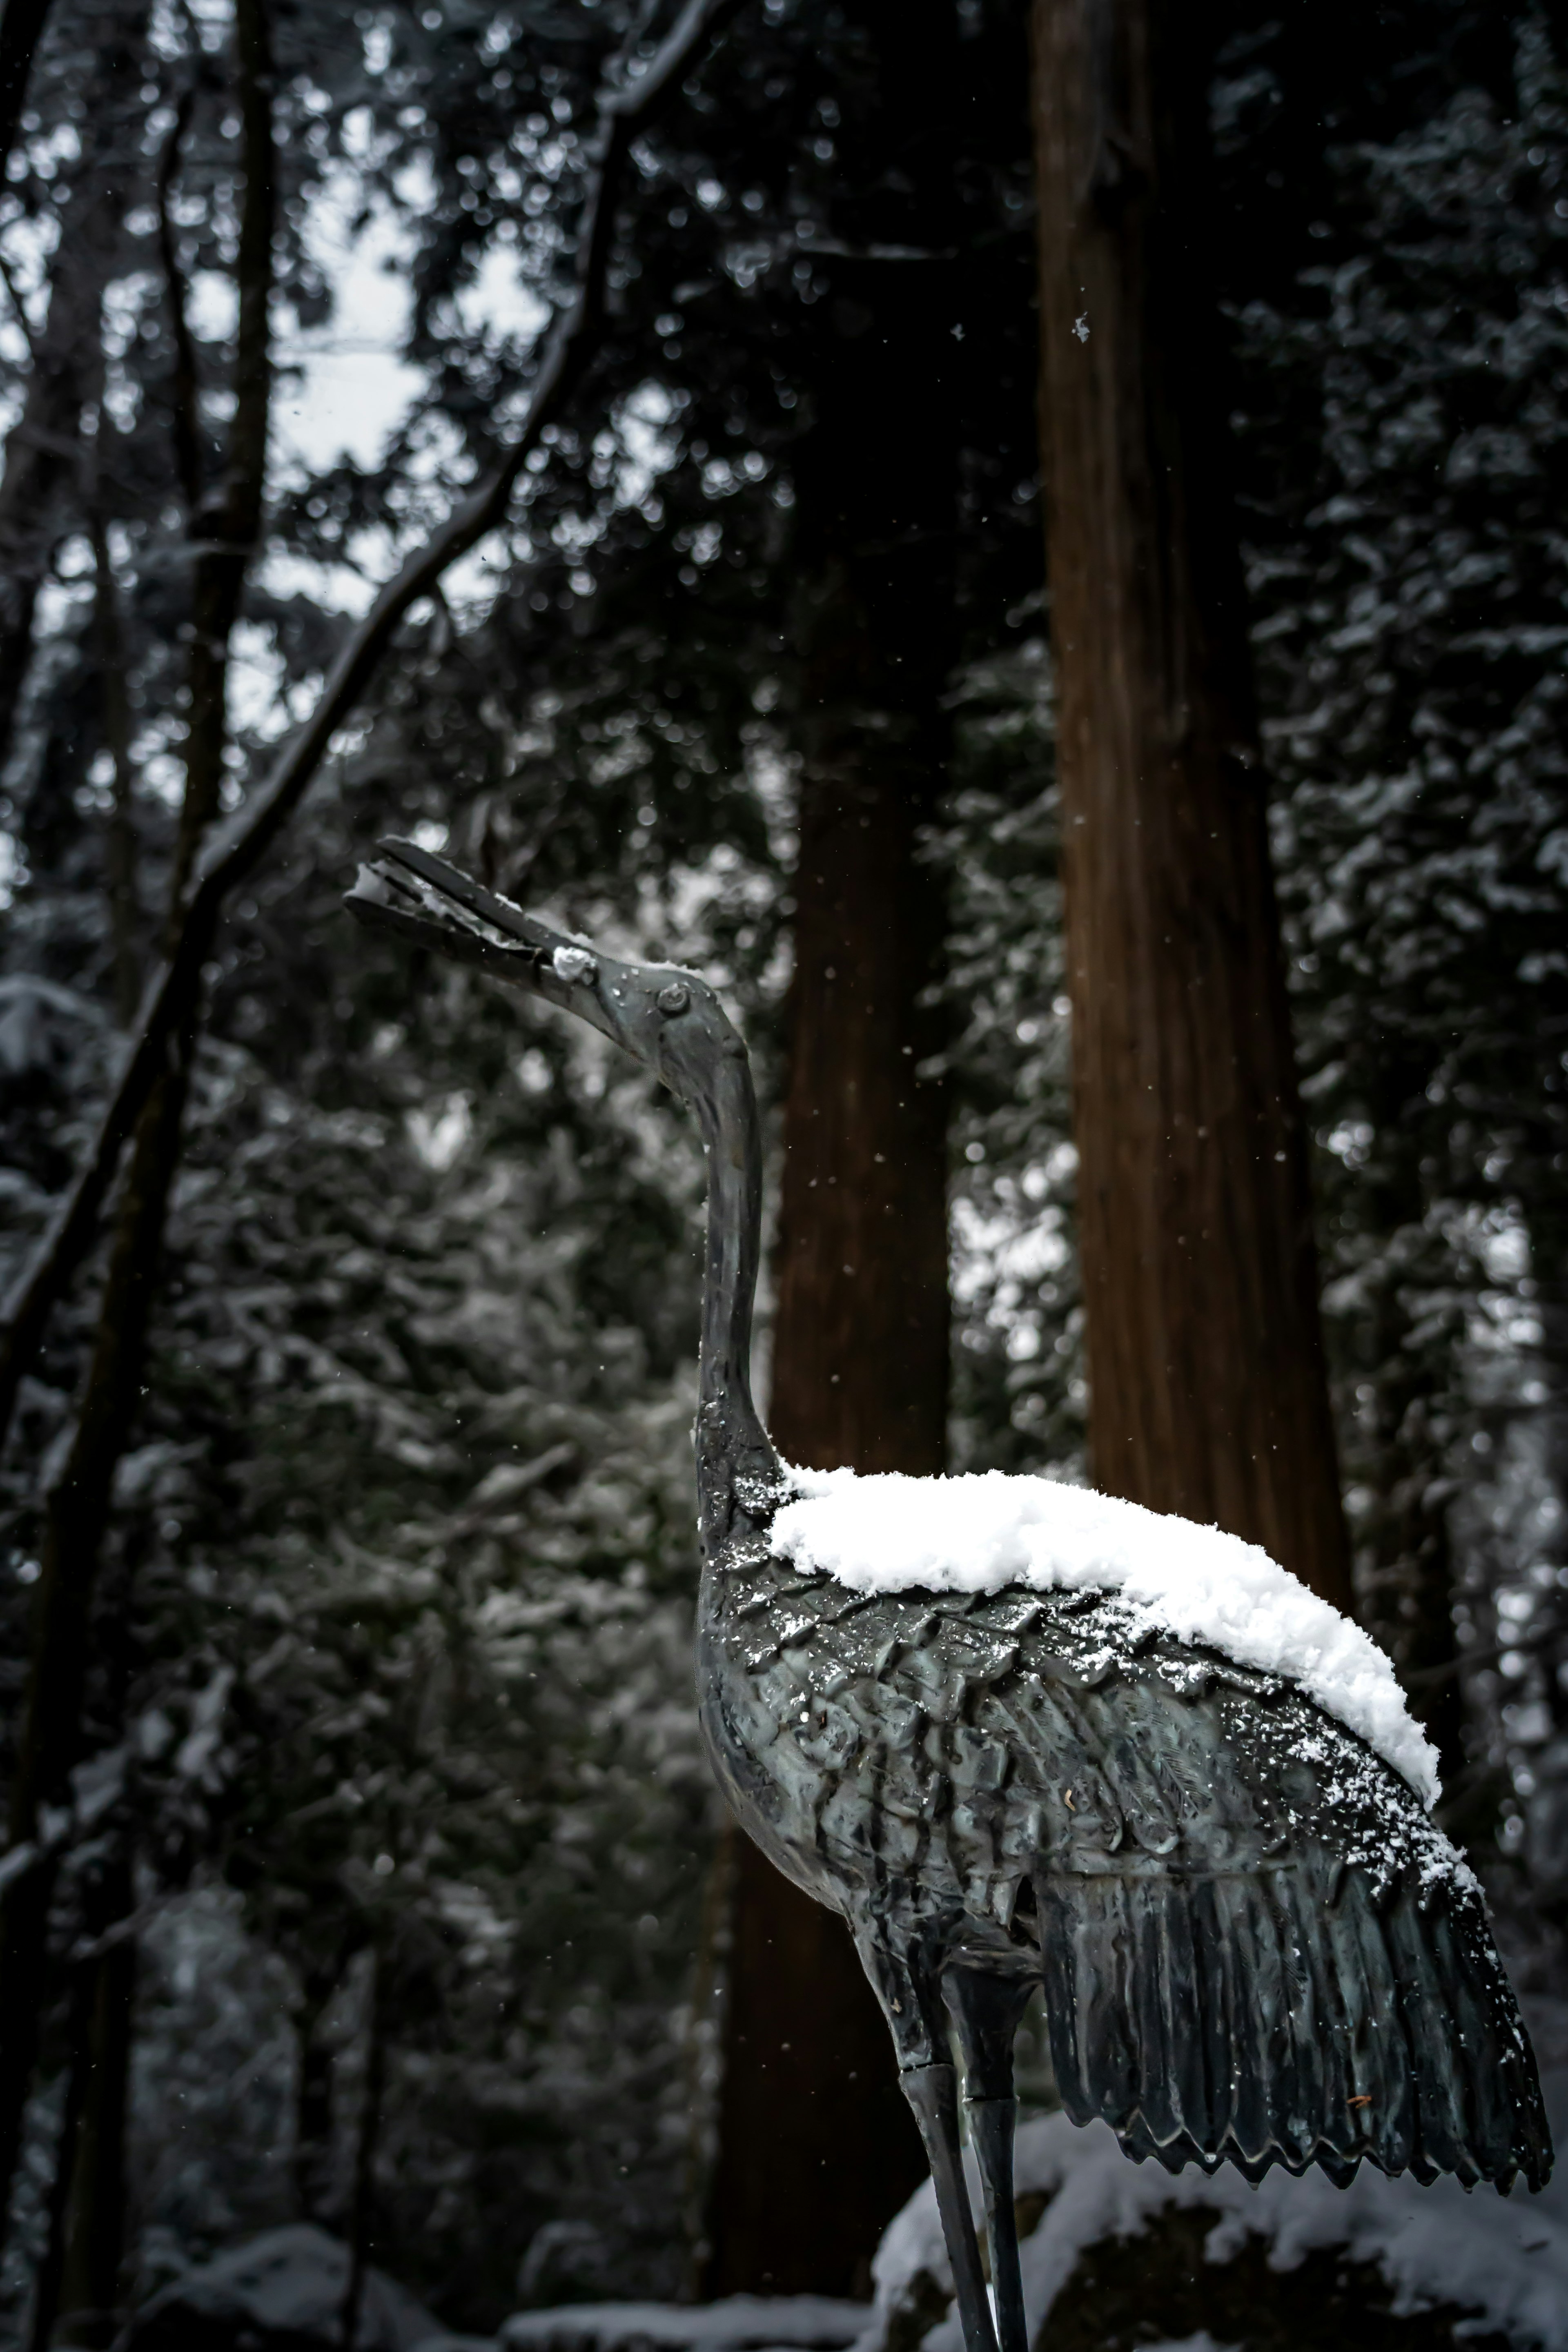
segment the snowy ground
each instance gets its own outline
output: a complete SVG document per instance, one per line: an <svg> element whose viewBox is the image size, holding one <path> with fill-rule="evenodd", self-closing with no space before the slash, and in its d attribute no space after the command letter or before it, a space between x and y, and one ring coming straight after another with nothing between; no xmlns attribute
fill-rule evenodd
<svg viewBox="0 0 1568 2352"><path fill-rule="evenodd" d="M1534 2197L1520 2187L1505 2200L1488 2189L1468 2193L1449 2178L1426 2189L1406 2178L1392 2180L1365 2166L1349 2189L1341 2192L1316 2170L1299 2179L1277 2171L1254 2189L1228 2166L1211 2178L1192 2168L1176 2176L1127 2160L1104 2124L1079 2129L1059 2114L1025 2126L1018 2136L1016 2187L1020 2199L1042 2195L1049 2200L1021 2250L1031 2336L1047 2326L1058 2295L1089 2252L1110 2240L1138 2240L1174 2210L1213 2217L1202 2248L1215 2285L1249 2241L1266 2245L1268 2272L1287 2276L1315 2252L1331 2250L1345 2263L1377 2271L1387 2284L1391 2317L1444 2305L1476 2316L1466 2334L1497 2331L1513 2347L1568 2352L1568 2170ZM891 2340L908 2340L907 2315L930 2306L931 2287L952 2294L932 2192L928 2182L896 2218L876 2256L876 2313L856 2352L884 2352ZM1546 2095L1559 2147L1568 2126L1568 2069L1546 2077ZM925 2352L963 2352L956 2319L951 2315L923 2336ZM1188 2335L1185 2352L1204 2352L1197 2336Z"/></svg>

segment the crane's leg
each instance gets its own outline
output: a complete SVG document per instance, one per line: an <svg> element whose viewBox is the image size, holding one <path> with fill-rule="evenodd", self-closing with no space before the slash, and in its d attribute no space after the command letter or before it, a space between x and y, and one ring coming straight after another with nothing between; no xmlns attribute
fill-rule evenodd
<svg viewBox="0 0 1568 2352"><path fill-rule="evenodd" d="M963 2166L958 2115L956 2070L951 2063L936 1975L916 1950L891 1948L895 1937L885 1921L853 1922L861 1959L888 2018L899 2059L900 2083L919 2126L929 2162L967 2352L997 2352L997 2344Z"/></svg>
<svg viewBox="0 0 1568 2352"><path fill-rule="evenodd" d="M952 2065L936 2063L900 2070L900 2084L915 2115L925 2145L955 2287L966 2352L996 2352L996 2340L963 2167L957 2108L957 2074Z"/></svg>
<svg viewBox="0 0 1568 2352"><path fill-rule="evenodd" d="M1016 2116L1013 2061L1014 2039L1031 1990L1029 1980L960 1966L948 1969L942 1986L957 2028L964 2074L964 2095L970 2135L982 2178L993 2288L1001 2352L1028 2352L1014 2198L1014 2142Z"/></svg>

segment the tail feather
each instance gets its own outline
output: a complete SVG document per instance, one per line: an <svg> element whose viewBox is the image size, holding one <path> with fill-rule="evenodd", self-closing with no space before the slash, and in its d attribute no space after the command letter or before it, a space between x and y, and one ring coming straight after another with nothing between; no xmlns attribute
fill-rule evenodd
<svg viewBox="0 0 1568 2352"><path fill-rule="evenodd" d="M1185 1877L1152 1870L1093 1875L1042 1871L1036 1881L1052 2053L1065 2108L1077 2123L1103 2116L1132 2155L1179 2166L1228 2159L1255 2179L1277 2163L1294 2172L1315 2161L1342 2182L1364 2158L1385 2170L1508 2183L1518 2170L1538 2186L1550 2171L1550 2143L1527 2043L1476 1896L1457 1880L1424 1889L1409 1878L1378 1891L1362 1870L1347 1869L1334 1902L1324 1901L1328 1872L1301 1860L1270 1868Z"/></svg>

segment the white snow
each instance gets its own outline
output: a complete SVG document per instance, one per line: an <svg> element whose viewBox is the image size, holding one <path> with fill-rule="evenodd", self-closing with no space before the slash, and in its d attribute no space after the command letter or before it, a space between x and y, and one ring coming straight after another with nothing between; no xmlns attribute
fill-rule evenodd
<svg viewBox="0 0 1568 2352"><path fill-rule="evenodd" d="M579 2305L521 2313L507 2320L500 2330L501 2352L611 2352L617 2346L667 2347L675 2352L748 2352L748 2347L810 2347L812 2352L841 2352L859 2336L868 2317L866 2305L808 2294L772 2297L740 2294L705 2305L637 2304Z"/></svg>
<svg viewBox="0 0 1568 2352"><path fill-rule="evenodd" d="M1338 2248L1350 2263L1378 2266L1390 2287L1392 2312L1400 2315L1441 2303L1480 2313L1484 2328L1543 2352L1568 2352L1568 2182L1532 2196L1518 2188L1505 2200L1485 2189L1469 2195L1447 2176L1428 2188L1363 2167L1349 2189L1341 2191L1315 2168L1298 2179L1277 2170L1254 2188L1227 2165L1210 2178L1194 2167L1173 2177L1154 2164L1135 2165L1122 2154L1109 2126L1098 2122L1079 2130L1058 2114L1023 2126L1016 2140L1017 2193L1044 2192L1051 2200L1020 2252L1031 2342L1086 2249L1111 2237L1135 2237L1166 2207L1198 2207L1220 2216L1205 2242L1205 2262L1219 2265L1237 2256L1249 2234L1269 2242L1268 2267L1288 2273L1315 2249ZM882 2352L895 2307L922 2269L952 2290L932 2190L928 2181L891 2223L873 2261L877 2315L855 2352ZM950 2315L924 2337L922 2352L963 2352L957 2317ZM1557 2074L1544 2085L1556 2124L1564 2122L1568 2075ZM971 2160L967 2158L975 2210L980 2200Z"/></svg>
<svg viewBox="0 0 1568 2352"><path fill-rule="evenodd" d="M228 2342L279 2335L335 2345L340 2339L350 2256L345 2246L313 2224L291 2224L269 2230L178 2277L138 2312L130 2333L133 2342L150 2326L216 2332ZM447 2336L437 2319L395 2282L373 2266L364 2278L357 2341L365 2352L412 2352Z"/></svg>
<svg viewBox="0 0 1568 2352"><path fill-rule="evenodd" d="M1211 1648L1244 1665L1286 1677L1384 1756L1430 1807L1438 1794L1437 1755L1408 1712L1391 1663L1368 1635L1254 1545L1219 1530L1046 1477L991 1472L944 1478L785 1468L793 1493L772 1522L772 1544L795 1564L826 1572L854 1590L988 1592L1016 1585L1038 1591L1099 1589L1116 1594L1152 1627Z"/></svg>
<svg viewBox="0 0 1568 2352"><path fill-rule="evenodd" d="M554 950L552 961L555 976L566 983L581 982L593 978L596 970L596 958L584 947L562 946Z"/></svg>

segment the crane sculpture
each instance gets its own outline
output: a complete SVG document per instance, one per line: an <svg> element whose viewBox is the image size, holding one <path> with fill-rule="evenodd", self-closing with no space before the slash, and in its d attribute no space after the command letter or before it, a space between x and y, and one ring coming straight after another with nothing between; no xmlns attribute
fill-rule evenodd
<svg viewBox="0 0 1568 2352"><path fill-rule="evenodd" d="M1364 2159L1389 2173L1542 2186L1552 2158L1532 2054L1475 1884L1416 1793L1425 1746L1406 1717L1390 1732L1380 1653L1251 1548L1233 1545L1236 1559L1310 1615L1300 1671L1266 1671L1255 1649L1135 1603L1089 1544L1084 1573L987 1574L945 1556L953 1507L1037 1509L1037 1480L859 1481L859 1502L877 1507L923 1528L916 1572L878 1581L876 1510L821 1522L847 1472L813 1478L782 1464L752 1404L747 1370L761 1221L760 1131L745 1047L710 987L684 969L623 962L552 929L412 844L389 841L349 896L356 915L510 982L585 1020L651 1069L698 1117L709 1163L709 1213L695 1448L703 1560L697 1639L700 1725L716 1775L742 1824L786 1877L847 1918L884 2013L927 2151L968 2352L1028 2351L1013 2199L1013 2039L1032 1988L1042 1985L1055 2076L1071 2120L1106 2119L1131 2158L1263 2173L1317 2165L1343 2185ZM1198 1584L1227 1538L1065 1488L1046 1489L1063 1507L1149 1525L1155 1552L1192 1558ZM956 2047L988 2238L991 2295L963 2179ZM1341 1703L1311 1659L1337 1644L1352 1661Z"/></svg>

